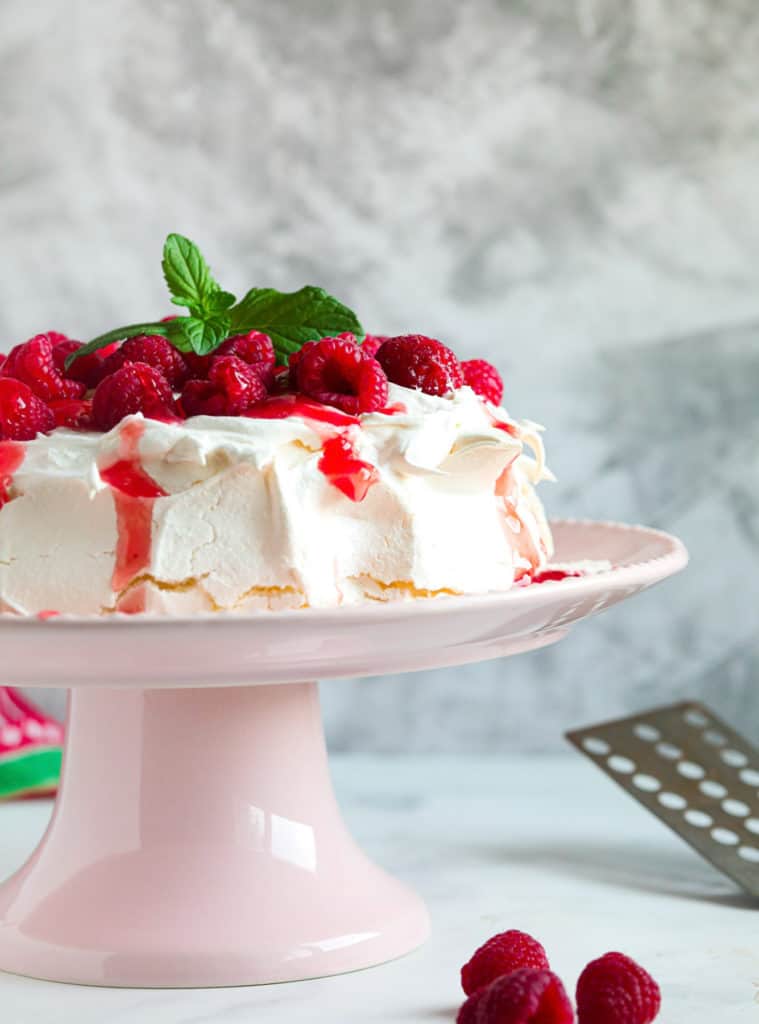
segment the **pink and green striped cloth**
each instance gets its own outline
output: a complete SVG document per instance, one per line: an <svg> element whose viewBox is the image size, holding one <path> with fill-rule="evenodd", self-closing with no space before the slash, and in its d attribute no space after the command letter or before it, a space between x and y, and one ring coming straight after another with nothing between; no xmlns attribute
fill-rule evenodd
<svg viewBox="0 0 759 1024"><path fill-rule="evenodd" d="M56 721L51 719L15 689L0 686L0 800L47 795L55 792L60 776L63 737L63 727Z"/></svg>

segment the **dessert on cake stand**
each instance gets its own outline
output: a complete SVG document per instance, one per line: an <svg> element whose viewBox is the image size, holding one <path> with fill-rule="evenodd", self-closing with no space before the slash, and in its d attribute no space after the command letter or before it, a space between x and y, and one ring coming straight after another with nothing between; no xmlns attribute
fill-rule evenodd
<svg viewBox="0 0 759 1024"><path fill-rule="evenodd" d="M367 675L454 665L529 651L562 638L571 625L675 573L687 563L686 551L677 539L643 528L585 522L553 523L558 562L607 558L614 568L599 574L516 588L504 594L332 609L172 619L142 617L30 619L0 616L4 684L71 686L62 786L48 831L30 860L0 888L0 969L56 981L118 986L195 987L280 982L334 974L374 965L404 954L424 941L430 925L421 899L372 863L353 841L341 819L330 781L315 678Z"/></svg>

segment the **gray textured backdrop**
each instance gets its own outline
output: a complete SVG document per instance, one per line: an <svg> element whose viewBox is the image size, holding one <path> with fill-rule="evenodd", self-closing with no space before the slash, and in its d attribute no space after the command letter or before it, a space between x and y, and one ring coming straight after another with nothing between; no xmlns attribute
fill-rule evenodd
<svg viewBox="0 0 759 1024"><path fill-rule="evenodd" d="M539 749L559 745L562 727L683 695L702 696L757 736L759 549L759 175L759 14L755 0L671 4L668 0L279 0L106 0L102 2L3 0L0 17L0 338L4 347L50 326L81 336L166 309L157 261L165 232L181 230L200 242L229 286L323 284L353 304L376 332L415 329L447 339L465 356L486 355L503 366L511 411L546 422L550 461L561 482L543 492L553 513L639 521L674 530L689 544L694 562L687 574L577 630L567 641L542 653L457 670L324 686L327 723L334 747L393 750Z"/></svg>

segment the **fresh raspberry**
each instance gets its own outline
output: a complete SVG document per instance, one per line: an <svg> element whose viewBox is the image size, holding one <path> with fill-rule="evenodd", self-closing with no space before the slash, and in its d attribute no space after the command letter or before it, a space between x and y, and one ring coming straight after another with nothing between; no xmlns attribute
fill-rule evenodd
<svg viewBox="0 0 759 1024"><path fill-rule="evenodd" d="M500 405L504 390L503 381L497 369L486 360L478 359L461 362L464 379L464 383L470 387L478 395L495 405Z"/></svg>
<svg viewBox="0 0 759 1024"><path fill-rule="evenodd" d="M315 341L309 341L304 343L300 349L290 354L288 359L288 363L290 374L290 384L293 389L297 390L298 386L297 381L297 368L303 356L315 346L319 342ZM343 332L333 337L350 343L356 344L356 339L354 334L350 332Z"/></svg>
<svg viewBox="0 0 759 1024"><path fill-rule="evenodd" d="M188 378L190 373L188 366L179 351L172 346L167 339L159 335L140 335L126 340L103 364L102 377L110 375L127 363L143 363L153 367L161 372L173 390L179 390Z"/></svg>
<svg viewBox="0 0 759 1024"><path fill-rule="evenodd" d="M296 369L296 378L298 389L305 394L325 404L334 406L351 415L376 411L383 408L387 404L388 384L384 371L377 360L363 355L360 347L347 337L324 338L301 350Z"/></svg>
<svg viewBox="0 0 759 1024"><path fill-rule="evenodd" d="M377 352L381 346L389 338L386 336L382 336L367 334L361 344L361 349L365 356L375 358Z"/></svg>
<svg viewBox="0 0 759 1024"><path fill-rule="evenodd" d="M576 996L579 1024L650 1024L658 1015L661 1004L661 993L658 985L648 972L626 955L616 952L610 952L586 966L577 983Z"/></svg>
<svg viewBox="0 0 759 1024"><path fill-rule="evenodd" d="M377 359L385 371L389 380L404 387L420 390L431 395L442 396L465 383L459 361L453 352L439 341L420 335L408 335L389 338L382 344L377 353Z"/></svg>
<svg viewBox="0 0 759 1024"><path fill-rule="evenodd" d="M0 440L32 441L39 433L47 433L55 429L55 419L53 413L41 399L25 384L17 380L3 377L0 381Z"/></svg>
<svg viewBox="0 0 759 1024"><path fill-rule="evenodd" d="M498 977L520 968L549 969L550 965L544 947L535 939L523 932L516 930L510 930L495 935L477 949L471 958L461 969L461 982L464 992L468 995L486 986Z"/></svg>
<svg viewBox="0 0 759 1024"><path fill-rule="evenodd" d="M522 968L494 980L485 990L470 997L477 1000L475 1019L476 1024L573 1024L574 1016L573 1009L560 979L552 971L529 968Z"/></svg>
<svg viewBox="0 0 759 1024"><path fill-rule="evenodd" d="M307 352L314 348L317 343L314 341L308 341L303 344L301 348L290 354L288 358L289 382L292 389L297 390L298 386L297 379L298 367L302 359Z"/></svg>
<svg viewBox="0 0 759 1024"><path fill-rule="evenodd" d="M78 359L66 371L65 362L69 355L83 347L82 342L63 337L53 345L53 360L58 371L67 379L82 382L88 388L96 387L103 375L103 367L104 361L116 347L115 345L84 356ZM53 332L48 332L51 337Z"/></svg>
<svg viewBox="0 0 759 1024"><path fill-rule="evenodd" d="M86 431L95 429L92 414L92 402L85 400L62 400L49 403L49 407L54 414L56 427L64 427L74 430Z"/></svg>
<svg viewBox="0 0 759 1024"><path fill-rule="evenodd" d="M81 398L85 391L85 385L79 381L65 379L55 362L53 350L54 343L68 340L56 332L49 334L40 334L21 344L14 347L8 355L2 369L3 377L11 377L26 384L36 396L46 401Z"/></svg>
<svg viewBox="0 0 759 1024"><path fill-rule="evenodd" d="M213 361L208 380L191 380L184 387L181 400L184 411L187 416L205 415L220 416L239 416L267 396L266 386L254 368L238 357L230 355L216 357Z"/></svg>
<svg viewBox="0 0 759 1024"><path fill-rule="evenodd" d="M486 989L481 989L468 997L459 1009L456 1019L456 1024L477 1024L477 1012L479 1004Z"/></svg>
<svg viewBox="0 0 759 1024"><path fill-rule="evenodd" d="M228 415L239 415L267 396L267 388L257 370L246 361L236 355L220 355L214 359L209 374L209 381L226 396Z"/></svg>
<svg viewBox="0 0 759 1024"><path fill-rule="evenodd" d="M183 357L189 369L189 375L191 380L207 380L211 365L216 354L215 352L207 355L200 355L191 351L183 353Z"/></svg>
<svg viewBox="0 0 759 1024"><path fill-rule="evenodd" d="M220 416L226 415L226 400L223 393L207 380L192 379L184 386L180 399L180 403L183 414L186 418L203 415Z"/></svg>
<svg viewBox="0 0 759 1024"><path fill-rule="evenodd" d="M170 386L161 372L154 367L138 362L128 363L103 379L95 390L92 401L92 414L95 425L102 431L109 431L127 416L142 413L145 417L162 420L175 419L176 411Z"/></svg>
<svg viewBox="0 0 759 1024"><path fill-rule="evenodd" d="M62 343L72 341L69 336L61 332L51 330L45 333L54 347Z"/></svg>
<svg viewBox="0 0 759 1024"><path fill-rule="evenodd" d="M272 342L269 336L261 332L253 330L245 334L233 336L224 341L215 352L214 356L232 355L237 357L253 367L269 388L273 383L276 358Z"/></svg>
<svg viewBox="0 0 759 1024"><path fill-rule="evenodd" d="M221 355L233 355L254 366L269 388L274 382L276 359L271 339L261 332L252 331L242 335L237 335L227 339L214 352L202 356L192 352L184 353L184 358L190 370L190 375L193 380L207 380L214 359Z"/></svg>

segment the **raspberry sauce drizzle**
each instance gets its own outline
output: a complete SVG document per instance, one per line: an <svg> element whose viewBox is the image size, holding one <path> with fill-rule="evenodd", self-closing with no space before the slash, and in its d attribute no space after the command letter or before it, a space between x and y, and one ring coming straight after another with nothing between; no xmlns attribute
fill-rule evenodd
<svg viewBox="0 0 759 1024"><path fill-rule="evenodd" d="M360 424L360 420L335 408L318 403L296 395L285 395L267 399L251 407L244 415L250 418L273 419L284 419L293 416L299 416L303 419L331 425L337 427L346 427Z"/></svg>
<svg viewBox="0 0 759 1024"><path fill-rule="evenodd" d="M519 488L513 472L514 459L504 470L496 483L495 491L496 497L501 499L503 504L503 527L509 545L521 559L529 564L529 569L523 565L516 569L514 582L518 583L522 580L530 581L547 555L543 538L538 538L537 545L519 512Z"/></svg>
<svg viewBox="0 0 759 1024"><path fill-rule="evenodd" d="M150 565L152 546L152 516L155 499L167 494L142 468L139 455L139 442L145 430L145 422L134 420L125 424L120 433L119 459L109 467L100 470L101 479L111 487L117 518L117 540L115 565L112 580L112 589L117 594L124 590L130 582ZM141 587L128 595L126 601L119 603L119 610L130 614L145 611L145 589Z"/></svg>
<svg viewBox="0 0 759 1024"><path fill-rule="evenodd" d="M497 429L503 431L513 437L518 437L518 432L517 427L513 424L499 419L490 413L491 425L494 429Z"/></svg>
<svg viewBox="0 0 759 1024"><path fill-rule="evenodd" d="M401 415L405 415L408 411L406 406L401 402L396 402L392 404L378 410L377 409L377 414L386 416Z"/></svg>
<svg viewBox="0 0 759 1024"><path fill-rule="evenodd" d="M4 441L0 443L0 510L9 498L9 491L14 475L23 463L25 456L25 448L20 442Z"/></svg>
<svg viewBox="0 0 759 1024"><path fill-rule="evenodd" d="M323 451L317 466L330 483L352 501L357 502L363 501L372 485L379 479L378 470L374 466L358 457L352 442L348 436L348 429L360 425L360 419L328 406L294 395L285 395L264 400L251 408L245 415L251 418L280 419L298 416L310 423L323 442Z"/></svg>
<svg viewBox="0 0 759 1024"><path fill-rule="evenodd" d="M533 576L530 582L535 584L539 584L547 582L558 581L568 578L580 578L583 574L579 571L555 569L546 569Z"/></svg>
<svg viewBox="0 0 759 1024"><path fill-rule="evenodd" d="M364 500L370 488L379 478L378 470L369 463L359 459L349 439L343 435L339 435L324 442L322 455L317 466L329 482L354 502L360 502Z"/></svg>

